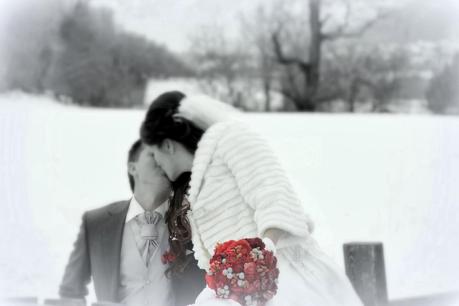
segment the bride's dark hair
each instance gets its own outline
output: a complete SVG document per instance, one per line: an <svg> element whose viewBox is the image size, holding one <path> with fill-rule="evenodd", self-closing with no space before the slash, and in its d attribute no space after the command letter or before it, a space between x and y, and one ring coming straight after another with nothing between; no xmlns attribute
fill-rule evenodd
<svg viewBox="0 0 459 306"><path fill-rule="evenodd" d="M161 145L165 139L170 139L182 143L188 151L194 154L204 131L188 120L176 116L181 100L186 96L178 91L170 91L162 94L152 102L148 110L140 131L142 141L148 145ZM191 176L191 172L184 172L172 184L173 192L170 201L170 205L165 217L169 232L169 241L172 253L177 257L171 264L165 273L169 276L177 275L183 271L192 259L192 257L186 255L186 249L191 247L191 228L186 215L188 210L190 209L189 204L185 196L188 190Z"/></svg>

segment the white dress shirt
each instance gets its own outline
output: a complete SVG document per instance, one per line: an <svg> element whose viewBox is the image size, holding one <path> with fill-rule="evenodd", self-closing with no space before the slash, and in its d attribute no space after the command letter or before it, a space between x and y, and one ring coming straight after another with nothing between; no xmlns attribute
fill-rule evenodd
<svg viewBox="0 0 459 306"><path fill-rule="evenodd" d="M125 222L126 223L128 222L140 214L142 214L146 211L144 209L136 199L134 195L133 195L131 199L126 217ZM164 202L154 210L154 211L159 213L162 217L163 221L168 208L168 200Z"/></svg>

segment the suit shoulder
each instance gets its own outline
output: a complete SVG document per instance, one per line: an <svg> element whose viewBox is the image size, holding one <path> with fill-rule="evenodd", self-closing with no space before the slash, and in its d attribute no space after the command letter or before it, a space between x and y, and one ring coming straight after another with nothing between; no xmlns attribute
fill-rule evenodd
<svg viewBox="0 0 459 306"><path fill-rule="evenodd" d="M91 221L94 220L101 220L99 219L104 218L110 213L114 213L119 212L127 208L129 204L129 203L128 199L124 201L120 201L109 204L92 210L86 211L84 215L86 219Z"/></svg>

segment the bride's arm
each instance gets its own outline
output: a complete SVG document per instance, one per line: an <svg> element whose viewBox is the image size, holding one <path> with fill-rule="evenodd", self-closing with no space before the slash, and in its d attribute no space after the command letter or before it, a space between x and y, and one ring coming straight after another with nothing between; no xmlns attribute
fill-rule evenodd
<svg viewBox="0 0 459 306"><path fill-rule="evenodd" d="M274 152L261 137L240 123L228 127L219 142L217 150L236 180L239 190L245 201L254 211L254 220L257 226L259 238L269 237L275 244L283 234L303 237L309 235L312 228L312 223L306 215L303 208Z"/></svg>

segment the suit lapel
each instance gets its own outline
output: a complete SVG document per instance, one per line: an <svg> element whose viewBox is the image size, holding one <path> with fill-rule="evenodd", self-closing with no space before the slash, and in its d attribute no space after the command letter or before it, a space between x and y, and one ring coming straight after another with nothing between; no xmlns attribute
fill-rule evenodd
<svg viewBox="0 0 459 306"><path fill-rule="evenodd" d="M101 265L102 263L103 274L107 282L107 289L114 300L118 300L118 293L120 278L120 258L122 241L126 215L129 207L129 202L127 201L110 208L107 212L107 219L100 231L100 239L102 258Z"/></svg>

